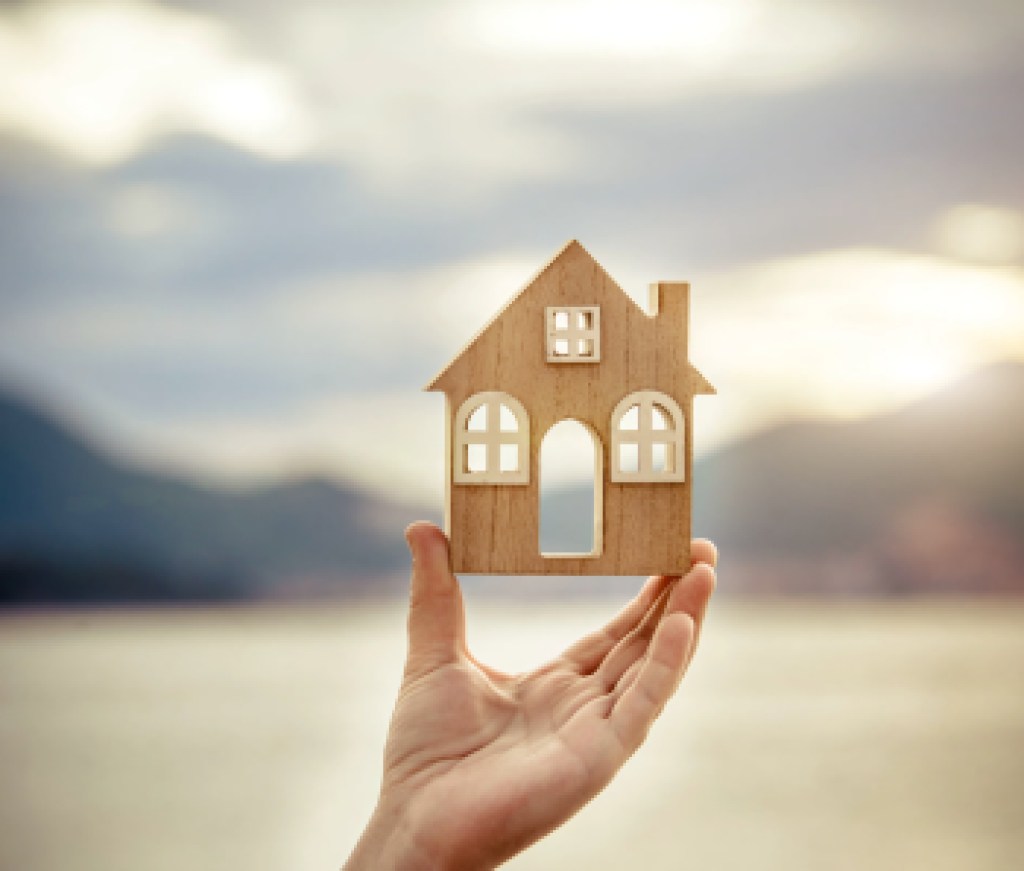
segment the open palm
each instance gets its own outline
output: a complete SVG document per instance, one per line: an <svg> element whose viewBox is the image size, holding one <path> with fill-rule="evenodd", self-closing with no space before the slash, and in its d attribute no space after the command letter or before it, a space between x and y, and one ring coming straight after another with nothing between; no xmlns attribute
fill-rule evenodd
<svg viewBox="0 0 1024 871"><path fill-rule="evenodd" d="M708 542L693 542L694 566L684 578L654 577L608 625L578 641L554 661L526 674L507 675L478 662L466 648L462 595L450 568L444 534L431 524L414 524L407 533L413 556L408 655L404 677L388 735L380 806L374 818L391 833L391 847L400 842L403 862L394 867L462 869L493 868L565 821L603 788L638 746L678 683L692 655L713 582L714 547Z"/></svg>

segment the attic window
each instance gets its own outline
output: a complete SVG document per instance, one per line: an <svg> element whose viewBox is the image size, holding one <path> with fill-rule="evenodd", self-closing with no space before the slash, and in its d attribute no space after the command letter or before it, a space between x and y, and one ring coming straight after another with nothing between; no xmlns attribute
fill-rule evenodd
<svg viewBox="0 0 1024 871"><path fill-rule="evenodd" d="M545 309L547 361L555 363L595 363L600 361L600 310L598 306L550 306Z"/></svg>

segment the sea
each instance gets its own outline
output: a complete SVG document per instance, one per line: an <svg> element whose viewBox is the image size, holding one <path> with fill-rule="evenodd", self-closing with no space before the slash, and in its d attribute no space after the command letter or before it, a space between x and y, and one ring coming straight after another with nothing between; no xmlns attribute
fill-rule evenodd
<svg viewBox="0 0 1024 871"><path fill-rule="evenodd" d="M1024 601L845 601L715 601L691 672L642 747L607 790L554 834L506 865L512 869L683 869L811 871L1018 871L1024 864ZM340 868L375 802L384 736L400 674L404 647L404 604L395 600L350 604L16 612L0 615L0 870L5 871L320 871ZM606 597L590 601L471 601L469 640L478 657L508 671L535 667L611 615L617 604Z"/></svg>

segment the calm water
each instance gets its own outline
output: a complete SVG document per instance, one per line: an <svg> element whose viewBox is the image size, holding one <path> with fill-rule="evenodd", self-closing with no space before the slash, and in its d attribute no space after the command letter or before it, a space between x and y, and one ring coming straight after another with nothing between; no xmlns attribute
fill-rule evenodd
<svg viewBox="0 0 1024 871"><path fill-rule="evenodd" d="M944 603L883 605L725 604L713 613L693 672L645 746L612 787L561 831L507 867L518 869L709 869L1018 871L1024 854L1024 605ZM0 867L5 871L224 871L300 871L338 867L374 800L380 749L402 658L402 606L386 604L321 610L231 610L70 614L0 617ZM470 608L476 650L499 665L513 667L539 662L614 609L606 602L507 607L491 602Z"/></svg>

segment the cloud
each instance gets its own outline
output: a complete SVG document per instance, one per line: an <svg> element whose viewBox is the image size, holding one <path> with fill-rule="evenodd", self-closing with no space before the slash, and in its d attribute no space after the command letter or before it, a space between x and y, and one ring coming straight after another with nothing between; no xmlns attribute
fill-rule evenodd
<svg viewBox="0 0 1024 871"><path fill-rule="evenodd" d="M144 2L47 2L15 8L0 18L0 126L31 136L84 161L110 164L133 154L161 135L176 131L198 131L272 158L294 157L309 150L315 139L314 125L285 70L247 55L226 26L207 16Z"/></svg>
<svg viewBox="0 0 1024 871"><path fill-rule="evenodd" d="M401 390L417 391L529 278L550 251L542 256L523 259L508 255L471 259L430 270L402 267L281 283L253 297L237 294L88 296L56 306L11 308L0 322L0 364L43 382L56 379L68 392L90 395L99 385L114 404L124 408L119 417L149 418L167 423L177 416L190 419L263 413L266 408L285 417L311 402L347 395L364 397Z"/></svg>
<svg viewBox="0 0 1024 871"><path fill-rule="evenodd" d="M348 167L317 158L281 163L204 138L172 137L119 166L87 174L39 154L0 164L0 254L5 265L0 294L34 305L66 295L258 295L287 282L408 267L426 269L501 252L544 257L574 235L610 265L629 259L662 276L836 247L864 246L930 249L936 216L965 202L1009 209L1024 186L1024 126L1016 109L1024 74L995 70L953 79L872 79L812 92L647 109L565 112L555 119L564 138L587 145L585 173L546 182L521 182L478 202L426 182L395 197L366 186ZM163 216L143 215L140 208L158 208ZM138 221L140 230L125 232L128 220Z"/></svg>
<svg viewBox="0 0 1024 871"><path fill-rule="evenodd" d="M165 134L122 163L89 172L36 153L13 160L8 140L0 163L2 294L41 301L75 290L76 294L258 294L285 281L400 266L433 267L499 251L548 252L575 235L608 261L627 256L673 272L850 245L914 248L931 245L929 225L940 212L965 201L1011 207L1024 187L1024 126L1017 108L1024 70L1000 54L1000 32L1014 31L998 14L965 16L950 7L942 21L927 20L940 57L925 64L927 45L909 35L901 59L889 43L912 26L903 1L863 26L879 34L887 64L857 66L808 86L766 93L742 88L698 93L654 87L649 76L672 76L686 58L657 56L650 70L604 57L592 67L556 52L538 65L472 40L473 17L462 4L384 4L371 10L350 5L299 4L286 9L260 3L242 17L235 6L210 6L206 17L260 63L285 71L324 131L318 152L285 163L200 135ZM851 8L834 2L815 12L796 2L766 5L757 15L781 16L800 39L804 13L846 20ZM155 13L162 23L194 14L170 9ZM635 86L658 96L654 103L620 91ZM766 45L772 29L758 30Z"/></svg>
<svg viewBox="0 0 1024 871"><path fill-rule="evenodd" d="M370 9L354 4L313 3L232 5L212 3L186 9L141 0L84 4L52 1L13 9L0 19L0 123L19 135L29 135L84 160L110 163L140 151L159 137L191 132L209 135L274 159L310 156L348 166L366 183L393 197L439 186L472 201L522 182L555 182L593 177L588 142L572 136L555 120L559 112L622 111L815 90L878 71L923 68L957 74L977 65L977 56L997 40L998 29L982 25L983 13L964 20L958 29L930 27L931 41L915 37L915 23L897 8L883 13L842 2L816 3L799 0L699 0L682 4L658 0L582 2L575 0L417 3L383 2Z"/></svg>
<svg viewBox="0 0 1024 871"><path fill-rule="evenodd" d="M240 4L214 1L203 4L24 4L1 13L0 123L8 132L0 147L0 375L82 399L132 451L233 476L265 474L315 457L329 469L369 475L393 462L408 476L409 430L433 426L434 403L403 418L400 408L569 237L578 237L638 301L653 279L691 279L694 289L694 360L724 392L697 411L697 448L702 451L788 413L867 413L908 398L990 356L1017 353L1020 193L1024 188L1024 128L1018 108L1024 73L1014 41L1024 18L997 1L977 7L909 0L869 9L839 0L630 5L598 3L517 3ZM265 100L230 99L229 131L209 119L194 69L221 81L253 81ZM62 117L58 107L82 97L85 115ZM297 135L283 151L275 143L279 122Z"/></svg>
<svg viewBox="0 0 1024 871"><path fill-rule="evenodd" d="M988 0L966 12L945 1L939 16L909 0L874 7L845 0L689 0L684 4L659 0L496 0L486 3L456 0L427 4L392 0L372 5L297 2L283 6L266 4L243 16L223 11L265 55L297 73L321 127L324 157L344 163L380 192L402 197L410 188L478 201L521 185L592 182L604 169L592 160L594 142L565 128L562 118L596 113L626 119L633 113L693 112L704 116L709 105L826 91L868 79L973 77L983 70L1014 63L1013 32L1020 32L1020 17L999 0Z"/></svg>
<svg viewBox="0 0 1024 871"><path fill-rule="evenodd" d="M153 183L126 184L112 192L107 204L107 224L114 235L132 239L166 239L183 234L198 223L204 223L208 218L208 212L202 199L193 191L167 184Z"/></svg>
<svg viewBox="0 0 1024 871"><path fill-rule="evenodd" d="M170 293L186 296L258 294L283 280L334 272L343 267L356 271L388 261L407 262L441 237L441 230L414 232L427 218L387 209L362 192L342 167L315 160L281 162L262 158L210 139L176 136L127 162L89 173L52 155L6 142L0 162L0 223L0 252L6 267L0 279L0 304L19 298L24 305L37 304L63 296L146 297Z"/></svg>

